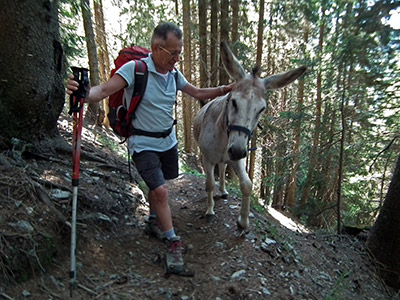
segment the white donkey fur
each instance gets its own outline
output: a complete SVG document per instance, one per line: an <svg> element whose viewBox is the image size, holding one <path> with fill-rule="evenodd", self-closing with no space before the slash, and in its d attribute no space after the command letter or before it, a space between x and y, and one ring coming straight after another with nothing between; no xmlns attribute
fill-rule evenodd
<svg viewBox="0 0 400 300"><path fill-rule="evenodd" d="M249 228L250 196L252 189L252 184L245 169L245 158L248 153L248 143L249 137L246 131L252 132L255 128L262 111L267 107L265 98L266 90L280 88L289 84L305 73L307 67L301 67L284 73L273 75L263 79L259 78L254 74L248 76L225 42L221 42L221 57L225 68L232 79L236 81L235 87L230 94L220 97L206 104L200 111L194 121L194 136L202 153L203 165L206 175L207 208L206 215L214 215L214 207L213 192L215 184L214 173L215 164L219 164L219 174L220 184L219 189L223 197L227 197L228 193L225 188L225 178L226 164L229 163L233 168L239 179L242 196L242 204L237 224L244 229ZM228 132L229 125L235 126Z"/></svg>

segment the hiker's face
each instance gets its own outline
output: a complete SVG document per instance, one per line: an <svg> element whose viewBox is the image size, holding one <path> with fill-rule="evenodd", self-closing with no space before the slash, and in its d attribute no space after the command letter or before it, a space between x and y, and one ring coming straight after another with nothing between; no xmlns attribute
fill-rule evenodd
<svg viewBox="0 0 400 300"><path fill-rule="evenodd" d="M183 45L183 41L178 39L174 34L170 32L167 37L167 40L163 43L157 44L153 50L153 59L156 65L157 72L165 73L169 71L172 71L175 65L180 59L180 57Z"/></svg>

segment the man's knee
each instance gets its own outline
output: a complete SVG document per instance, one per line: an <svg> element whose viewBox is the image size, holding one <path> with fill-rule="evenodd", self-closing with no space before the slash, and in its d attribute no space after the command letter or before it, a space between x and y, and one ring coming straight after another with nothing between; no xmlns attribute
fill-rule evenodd
<svg viewBox="0 0 400 300"><path fill-rule="evenodd" d="M161 185L155 189L150 191L151 199L154 201L161 203L168 202L168 191L165 185Z"/></svg>

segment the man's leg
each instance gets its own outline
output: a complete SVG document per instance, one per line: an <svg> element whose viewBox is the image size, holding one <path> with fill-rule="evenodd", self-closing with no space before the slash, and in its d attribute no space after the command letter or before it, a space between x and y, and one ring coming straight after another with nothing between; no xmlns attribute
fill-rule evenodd
<svg viewBox="0 0 400 300"><path fill-rule="evenodd" d="M184 263L182 255L182 248L181 241L180 237L176 236L173 226L172 220L171 211L168 201L168 191L165 185L163 185L149 192L149 198L150 206L156 213L159 226L168 242L168 250L166 256L166 265L168 272L177 273L184 271Z"/></svg>
<svg viewBox="0 0 400 300"><path fill-rule="evenodd" d="M178 173L178 169L177 146L163 153L149 152L134 154L133 157L138 171L150 189L148 197L151 214L155 212L156 220L153 216L152 220L157 222L148 223L151 225L159 225L162 232L161 238L166 238L168 242L168 248L166 256L166 265L168 272L177 273L184 271L184 263L182 255L182 251L181 238L175 234L173 227L171 211L168 201L168 191L165 185L165 179L172 179L177 177Z"/></svg>
<svg viewBox="0 0 400 300"><path fill-rule="evenodd" d="M168 191L164 184L158 187L154 190L149 191L149 199L150 209L156 213L157 218L160 228L163 232L167 232L173 228L171 212L170 207L168 201Z"/></svg>

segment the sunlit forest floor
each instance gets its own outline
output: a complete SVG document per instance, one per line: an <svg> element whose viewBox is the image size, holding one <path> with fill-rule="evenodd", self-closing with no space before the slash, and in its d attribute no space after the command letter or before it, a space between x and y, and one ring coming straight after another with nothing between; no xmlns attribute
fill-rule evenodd
<svg viewBox="0 0 400 300"><path fill-rule="evenodd" d="M109 133L85 129L83 135L78 204L77 245L77 285L71 298L69 285L70 249L71 173L71 152L43 153L28 150L2 153L0 161L1 196L0 209L0 299L195 299L308 299L312 300L331 299L400 299L375 276L373 260L368 257L363 240L351 236L308 230L276 211L252 210L251 227L246 233L237 229L236 222L241 198L232 190L227 200L216 197L216 216L212 221L204 217L206 196L203 176L183 173L176 180L169 182L170 200L176 232L183 238L187 271L183 276L166 274L164 268L164 256L166 245L143 232L148 207L142 192L137 185L138 177L134 170L132 184L129 180L127 160L115 154L115 150L123 150ZM59 122L60 132L67 142L71 143L70 119ZM184 164L200 171L197 159L182 155Z"/></svg>

